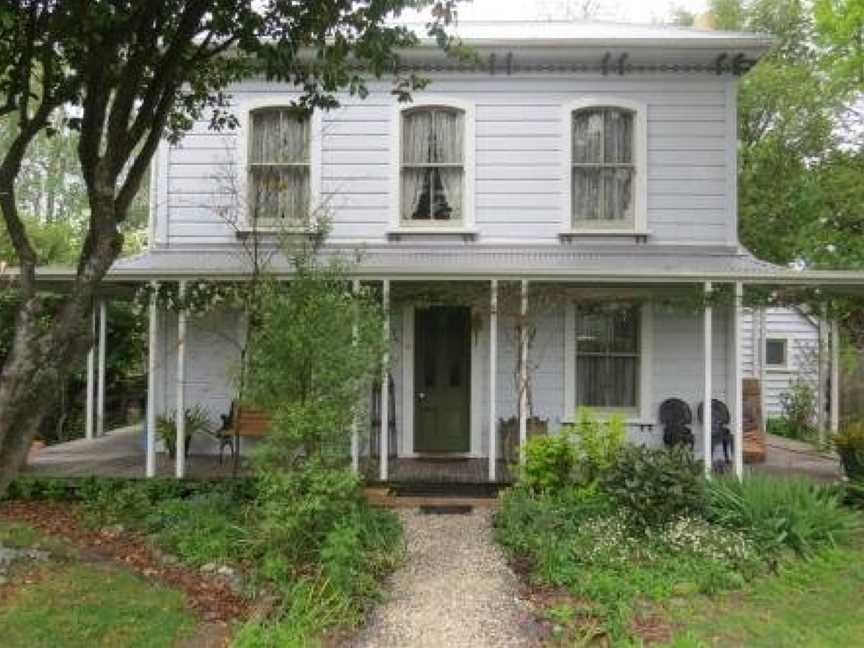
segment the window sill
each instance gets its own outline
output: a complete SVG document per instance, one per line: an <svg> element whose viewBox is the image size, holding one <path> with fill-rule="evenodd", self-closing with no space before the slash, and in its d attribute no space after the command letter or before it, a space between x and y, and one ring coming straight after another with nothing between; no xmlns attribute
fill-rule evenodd
<svg viewBox="0 0 864 648"><path fill-rule="evenodd" d="M645 243L651 234L649 230L603 229L571 229L559 231L558 236L563 241L569 241L580 238L601 238L605 237L626 238L633 237L637 243Z"/></svg>
<svg viewBox="0 0 864 648"><path fill-rule="evenodd" d="M306 226L294 226L290 227L278 226L266 226L262 225L255 227L245 224L236 226L236 237L242 240L246 239L256 234L269 236L276 234L299 235L311 235L316 232L311 228Z"/></svg>
<svg viewBox="0 0 864 648"><path fill-rule="evenodd" d="M459 236L465 239L475 239L479 233L478 228L468 227L391 227L386 231L388 238L398 239L404 236Z"/></svg>
<svg viewBox="0 0 864 648"><path fill-rule="evenodd" d="M766 366L765 371L769 373L795 373L796 370L788 366Z"/></svg>

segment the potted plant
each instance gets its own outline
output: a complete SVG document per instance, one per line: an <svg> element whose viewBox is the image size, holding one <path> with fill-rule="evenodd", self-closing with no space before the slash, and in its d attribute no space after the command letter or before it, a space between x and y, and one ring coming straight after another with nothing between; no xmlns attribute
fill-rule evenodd
<svg viewBox="0 0 864 648"><path fill-rule="evenodd" d="M499 419L499 442L503 459L509 463L514 464L519 461L519 418L515 416L505 419ZM538 436L545 436L548 432L548 419L542 419L537 416L529 416L527 419L527 439L529 440Z"/></svg>
<svg viewBox="0 0 864 648"><path fill-rule="evenodd" d="M847 477L851 480L864 480L864 421L848 424L843 432L834 436L832 440L840 459Z"/></svg>
<svg viewBox="0 0 864 648"><path fill-rule="evenodd" d="M206 413L199 405L185 410L185 457L189 454L193 434L205 431L209 425L209 420ZM167 449L170 458L176 458L176 440L177 436L176 411L172 411L171 413L158 417L156 423L156 428Z"/></svg>

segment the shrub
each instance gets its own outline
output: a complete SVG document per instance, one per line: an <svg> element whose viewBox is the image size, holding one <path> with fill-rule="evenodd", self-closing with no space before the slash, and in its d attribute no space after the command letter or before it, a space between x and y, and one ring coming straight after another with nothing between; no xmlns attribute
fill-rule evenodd
<svg viewBox="0 0 864 648"><path fill-rule="evenodd" d="M799 376L790 382L788 390L780 395L781 411L786 422L785 430L790 438L801 439L812 439L815 435L814 421L817 407L816 392L812 384L803 377Z"/></svg>
<svg viewBox="0 0 864 648"><path fill-rule="evenodd" d="M625 509L629 521L637 529L660 526L682 516L701 513L705 506L704 481L701 462L695 460L691 453L682 448L658 449L631 446L622 451L616 463L605 474L602 479L603 488L614 501Z"/></svg>
<svg viewBox="0 0 864 648"><path fill-rule="evenodd" d="M522 480L525 486L532 491L540 493L560 490L571 481L576 459L568 434L563 433L555 436L550 435L534 437L528 440L525 450L525 462L522 472Z"/></svg>
<svg viewBox="0 0 864 648"><path fill-rule="evenodd" d="M524 485L520 485L510 489L501 495L495 521L495 538L514 556L526 556L539 552L544 537L552 535L572 535L585 521L610 512L612 502L594 485L586 488L570 485L561 490L539 495Z"/></svg>
<svg viewBox="0 0 864 648"><path fill-rule="evenodd" d="M614 465L617 461L626 444L627 435L626 430L626 423L623 417L619 415L615 415L602 422L589 408L580 408L577 414L577 421L572 430L578 442L577 449L579 471L583 481L593 481Z"/></svg>
<svg viewBox="0 0 864 648"><path fill-rule="evenodd" d="M218 493L197 495L184 500L172 499L160 502L144 520L144 527L151 533L156 544L175 555L183 562L196 566L214 562L235 562L241 559L248 542L248 531L243 522L245 508L242 503L233 501Z"/></svg>
<svg viewBox="0 0 864 648"><path fill-rule="evenodd" d="M847 477L852 480L864 480L864 422L856 422L847 425L843 432L833 437L832 441L841 459Z"/></svg>
<svg viewBox="0 0 864 648"><path fill-rule="evenodd" d="M776 556L779 550L790 549L800 555L811 555L821 548L848 541L861 526L857 514L842 508L838 494L803 479L780 478L754 475L742 481L731 479L716 479L708 485L709 519L725 526L739 530L751 536L768 556Z"/></svg>

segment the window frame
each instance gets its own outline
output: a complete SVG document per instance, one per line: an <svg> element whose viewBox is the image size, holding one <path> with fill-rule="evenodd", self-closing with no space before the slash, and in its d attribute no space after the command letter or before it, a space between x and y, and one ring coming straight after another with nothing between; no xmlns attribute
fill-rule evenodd
<svg viewBox="0 0 864 648"><path fill-rule="evenodd" d="M394 101L391 119L391 213L389 234L476 234L474 207L475 185L475 106L473 102L457 98L434 95L419 97L409 104L400 104ZM405 113L425 109L435 108L457 110L463 113L463 159L462 218L457 221L412 221L402 218L402 118Z"/></svg>
<svg viewBox="0 0 864 648"><path fill-rule="evenodd" d="M785 336L766 336L764 341L763 356L766 370L770 371L785 372L791 370L790 361L791 339ZM768 358L768 346L769 342L782 342L783 346L783 361L781 364L769 363Z"/></svg>
<svg viewBox="0 0 864 648"><path fill-rule="evenodd" d="M292 107L292 97L283 94L265 96L243 102L238 119L238 136L236 145L238 156L237 183L241 213L237 225L240 230L246 232L254 230L261 232L273 232L282 231L306 232L315 222L315 217L322 205L322 190L321 186L322 166L322 116L320 110L314 110L310 116L309 135L309 210L310 220L307 224L284 227L264 224L253 225L250 212L251 208L250 196L248 192L250 171L249 153L252 113L264 109L283 109Z"/></svg>
<svg viewBox="0 0 864 648"><path fill-rule="evenodd" d="M561 114L562 136L561 155L562 181L562 208L561 235L645 235L649 233L647 229L647 105L643 102L612 96L593 96L576 99L563 104ZM617 109L629 111L633 114L633 139L632 148L634 176L633 183L633 219L617 226L613 221L603 220L596 221L588 225L577 225L573 212L573 126L573 114L582 110L604 108Z"/></svg>
<svg viewBox="0 0 864 648"><path fill-rule="evenodd" d="M653 306L649 303L632 303L639 311L638 343L639 353L637 400L635 407L622 407L590 408L602 416L622 415L631 423L644 424L653 422L652 409L653 387L653 347L654 343L653 324ZM576 391L578 382L577 377L578 364L577 359L578 344L576 332L578 307L577 303L568 303L565 308L564 321L565 328L564 345L564 421L574 421L578 407ZM609 303L617 303L626 304L629 300L623 299L610 299Z"/></svg>

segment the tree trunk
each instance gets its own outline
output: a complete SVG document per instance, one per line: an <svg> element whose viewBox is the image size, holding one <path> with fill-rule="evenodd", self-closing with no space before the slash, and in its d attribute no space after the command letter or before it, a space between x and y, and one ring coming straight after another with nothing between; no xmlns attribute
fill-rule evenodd
<svg viewBox="0 0 864 648"><path fill-rule="evenodd" d="M122 238L113 224L113 203L104 201L91 201L92 215L91 228L76 278L71 285L71 292L58 313L47 326L43 321L42 302L38 294L27 298L20 308L16 318L16 332L12 347L0 373L0 484L0 498L26 461L27 454L44 418L57 407L68 372L82 363L85 355L92 343L92 332L89 326L93 298L98 286L122 248Z"/></svg>

